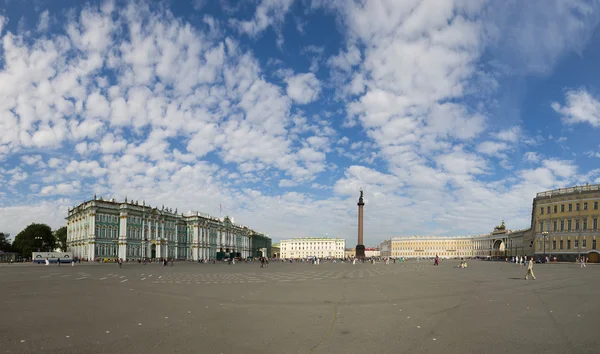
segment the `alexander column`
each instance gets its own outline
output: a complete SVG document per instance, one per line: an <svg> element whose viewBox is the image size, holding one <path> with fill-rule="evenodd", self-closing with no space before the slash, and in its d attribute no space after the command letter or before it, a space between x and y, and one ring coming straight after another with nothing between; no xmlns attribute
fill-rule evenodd
<svg viewBox="0 0 600 354"><path fill-rule="evenodd" d="M356 247L356 257L361 259L365 257L365 247L363 243L363 209L364 205L363 196L363 192L361 188L359 200L357 204L358 206L358 243Z"/></svg>

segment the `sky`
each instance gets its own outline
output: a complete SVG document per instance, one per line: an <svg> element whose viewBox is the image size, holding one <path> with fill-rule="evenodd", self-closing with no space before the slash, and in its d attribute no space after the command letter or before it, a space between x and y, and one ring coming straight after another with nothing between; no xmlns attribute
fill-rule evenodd
<svg viewBox="0 0 600 354"><path fill-rule="evenodd" d="M600 181L600 31L600 1L539 0L519 1L449 0L282 0L100 1L0 0L0 230L15 235L31 222L44 222L55 228L65 225L68 208L97 197L144 201L147 205L226 216L278 240L306 236L342 237L352 246L357 240L357 201L361 187L364 191L365 244L372 247L391 237L418 235L460 236L488 233L504 219L509 230L529 228L532 202L536 192Z"/></svg>

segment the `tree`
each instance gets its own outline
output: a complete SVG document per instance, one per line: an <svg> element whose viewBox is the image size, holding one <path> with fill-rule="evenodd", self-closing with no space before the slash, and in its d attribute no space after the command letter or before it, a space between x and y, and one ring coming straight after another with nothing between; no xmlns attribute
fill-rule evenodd
<svg viewBox="0 0 600 354"><path fill-rule="evenodd" d="M56 247L56 240L50 227L45 224L37 224L33 223L27 227L16 236L13 245L14 250L20 253L24 257L28 258L32 256L32 252L42 251L43 252L52 252Z"/></svg>
<svg viewBox="0 0 600 354"><path fill-rule="evenodd" d="M8 233L0 232L0 251L7 252L11 252L12 250L12 246L8 238L11 235Z"/></svg>
<svg viewBox="0 0 600 354"><path fill-rule="evenodd" d="M67 228L68 227L64 226L55 231L55 235L58 246L64 252L68 251L67 250Z"/></svg>

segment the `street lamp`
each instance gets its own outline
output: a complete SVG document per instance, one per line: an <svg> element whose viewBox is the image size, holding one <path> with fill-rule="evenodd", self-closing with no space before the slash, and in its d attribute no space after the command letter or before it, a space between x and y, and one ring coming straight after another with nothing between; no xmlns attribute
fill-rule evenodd
<svg viewBox="0 0 600 354"><path fill-rule="evenodd" d="M44 239L40 236L33 237L35 238L33 239L37 240L41 241L39 242L43 244L42 239ZM38 248L38 253L40 250L41 244Z"/></svg>
<svg viewBox="0 0 600 354"><path fill-rule="evenodd" d="M544 261L546 258L546 249L545 251L546 245L546 239L549 233L547 231L543 231L542 234L544 242L544 247L543 245L544 252L543 250L544 254Z"/></svg>

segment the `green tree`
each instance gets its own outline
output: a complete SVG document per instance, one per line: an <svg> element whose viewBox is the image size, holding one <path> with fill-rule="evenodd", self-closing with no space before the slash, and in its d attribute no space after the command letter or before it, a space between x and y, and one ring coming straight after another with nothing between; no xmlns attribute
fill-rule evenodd
<svg viewBox="0 0 600 354"><path fill-rule="evenodd" d="M67 228L68 227L64 226L55 231L55 236L57 241L58 247L64 252L68 251L67 250Z"/></svg>
<svg viewBox="0 0 600 354"><path fill-rule="evenodd" d="M14 250L20 253L24 257L28 258L32 256L32 252L42 251L45 252L52 252L56 247L56 239L53 234L51 228L45 224L37 224L33 223L27 227L16 236L13 245Z"/></svg>
<svg viewBox="0 0 600 354"><path fill-rule="evenodd" d="M10 234L8 233L0 232L0 251L7 252L13 251L12 250L12 246L8 238Z"/></svg>

